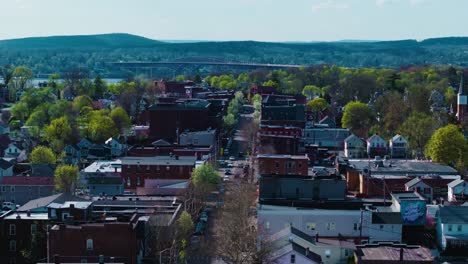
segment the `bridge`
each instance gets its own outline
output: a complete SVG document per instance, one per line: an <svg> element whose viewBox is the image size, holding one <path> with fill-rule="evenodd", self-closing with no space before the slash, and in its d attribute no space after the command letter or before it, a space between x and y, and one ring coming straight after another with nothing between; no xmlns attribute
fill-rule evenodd
<svg viewBox="0 0 468 264"><path fill-rule="evenodd" d="M226 73L224 72L234 71L262 69L290 69L302 67L306 65L280 64L268 64L262 63L240 62L213 61L207 60L198 61L184 60L178 60L176 61L162 61L158 62L144 61L130 61L126 62L122 61L116 62L111 62L110 66L114 68L129 70L134 71L135 75L142 71L151 78L153 77L153 73L164 71L164 69L170 69L171 75L175 76L181 74L197 72L201 69L210 73L217 72Z"/></svg>

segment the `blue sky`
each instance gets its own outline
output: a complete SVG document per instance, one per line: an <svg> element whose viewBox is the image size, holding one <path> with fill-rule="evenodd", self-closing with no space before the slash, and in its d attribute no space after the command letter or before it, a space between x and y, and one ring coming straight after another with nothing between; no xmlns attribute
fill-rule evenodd
<svg viewBox="0 0 468 264"><path fill-rule="evenodd" d="M349 39L385 40L398 39L421 39L445 36L468 36L468 0L463 0L3 0L1 4L0 21L0 39L36 36L90 34L121 32L135 34L155 39L168 40L248 40L271 41L325 41Z"/></svg>

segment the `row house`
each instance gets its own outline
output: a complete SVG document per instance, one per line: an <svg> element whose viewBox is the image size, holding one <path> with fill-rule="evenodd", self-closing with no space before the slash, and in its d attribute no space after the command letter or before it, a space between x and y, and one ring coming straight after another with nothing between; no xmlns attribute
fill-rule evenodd
<svg viewBox="0 0 468 264"><path fill-rule="evenodd" d="M468 183L464 180L462 179L458 179L453 181L448 184L448 197L447 197L449 202L464 202L468 200Z"/></svg>
<svg viewBox="0 0 468 264"><path fill-rule="evenodd" d="M308 175L308 164L309 160L306 155L287 155L265 154L258 154L257 158L259 169L259 174L262 175L269 174L292 175L300 175L304 176Z"/></svg>
<svg viewBox="0 0 468 264"><path fill-rule="evenodd" d="M436 199L446 199L448 194L448 185L455 180L451 179L446 179L438 177L433 177L427 176L429 177L418 177L413 179L405 184L405 191L414 191L418 193L424 197L429 201Z"/></svg>
<svg viewBox="0 0 468 264"><path fill-rule="evenodd" d="M33 199L48 196L54 193L55 190L54 177L48 176L41 176L37 177L29 176L11 176L1 178L0 183L0 188L1 200L11 202L22 205Z"/></svg>
<svg viewBox="0 0 468 264"><path fill-rule="evenodd" d="M466 248L468 247L468 206L444 206L439 206L439 210L437 222L437 241L438 245L442 251L453 256L467 256Z"/></svg>
<svg viewBox="0 0 468 264"><path fill-rule="evenodd" d="M157 156L155 157L126 157L122 158L122 170L121 174L125 184L125 188L132 189L144 186L146 179L191 179L191 174L197 162L197 158L194 156Z"/></svg>
<svg viewBox="0 0 468 264"><path fill-rule="evenodd" d="M389 140L388 149L386 142L377 133L369 138L365 141L355 135L351 135L344 139L344 151L345 156L349 158L356 159L367 157L372 158L378 156L382 157L388 154L393 158L403 158L407 157L408 145L408 141L402 136L398 134L393 137Z"/></svg>

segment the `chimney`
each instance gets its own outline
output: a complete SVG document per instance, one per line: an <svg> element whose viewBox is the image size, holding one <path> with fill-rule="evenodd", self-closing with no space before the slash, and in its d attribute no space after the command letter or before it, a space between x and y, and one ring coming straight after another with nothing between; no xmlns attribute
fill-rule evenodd
<svg viewBox="0 0 468 264"><path fill-rule="evenodd" d="M404 254L402 253L404 252L403 248L400 248L400 261L403 261Z"/></svg>
<svg viewBox="0 0 468 264"><path fill-rule="evenodd" d="M114 172L117 173L117 167L114 167Z"/></svg>
<svg viewBox="0 0 468 264"><path fill-rule="evenodd" d="M74 209L75 207L75 206L72 202L70 205L70 209Z"/></svg>
<svg viewBox="0 0 468 264"><path fill-rule="evenodd" d="M317 242L319 242L319 236L318 232L315 236L316 243Z"/></svg>
<svg viewBox="0 0 468 264"><path fill-rule="evenodd" d="M30 217L31 215L31 213L29 209L27 212L27 216Z"/></svg>
<svg viewBox="0 0 468 264"><path fill-rule="evenodd" d="M310 251L309 247L307 247L305 253L306 258L310 253Z"/></svg>

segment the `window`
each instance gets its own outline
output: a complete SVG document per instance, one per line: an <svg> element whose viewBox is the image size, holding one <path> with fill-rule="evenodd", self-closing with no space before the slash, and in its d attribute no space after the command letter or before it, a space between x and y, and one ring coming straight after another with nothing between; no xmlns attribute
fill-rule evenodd
<svg viewBox="0 0 468 264"><path fill-rule="evenodd" d="M333 222L329 222L331 223L327 223L326 228L327 226L327 230L335 230L335 223Z"/></svg>
<svg viewBox="0 0 468 264"><path fill-rule="evenodd" d="M2 192L6 192L6 186L2 186Z"/></svg>
<svg viewBox="0 0 468 264"><path fill-rule="evenodd" d="M37 224L31 224L31 234L35 234L37 231Z"/></svg>
<svg viewBox="0 0 468 264"><path fill-rule="evenodd" d="M10 186L10 192L14 192L15 190L15 186Z"/></svg>
<svg viewBox="0 0 468 264"><path fill-rule="evenodd" d="M93 251L93 240L91 239L87 239L86 242L86 246L87 250L91 251L92 249Z"/></svg>
<svg viewBox="0 0 468 264"><path fill-rule="evenodd" d="M431 194L431 189L429 188L424 188L424 194Z"/></svg>
<svg viewBox="0 0 468 264"><path fill-rule="evenodd" d="M10 235L16 235L16 228L15 224L10 224L9 227L9 231Z"/></svg>
<svg viewBox="0 0 468 264"><path fill-rule="evenodd" d="M9 246L9 250L13 252L16 251L16 240L10 240Z"/></svg>
<svg viewBox="0 0 468 264"><path fill-rule="evenodd" d="M129 177L127 180L127 186L131 186L131 181Z"/></svg>
<svg viewBox="0 0 468 264"><path fill-rule="evenodd" d="M457 231L460 232L462 231L462 225L458 225L457 227Z"/></svg>
<svg viewBox="0 0 468 264"><path fill-rule="evenodd" d="M277 162L275 162L275 167L278 168L279 168L279 163Z"/></svg>
<svg viewBox="0 0 468 264"><path fill-rule="evenodd" d="M452 225L448 225L448 231L452 231Z"/></svg>
<svg viewBox="0 0 468 264"><path fill-rule="evenodd" d="M140 178L137 178L137 186L140 186L141 182Z"/></svg>
<svg viewBox="0 0 468 264"><path fill-rule="evenodd" d="M354 225L353 229L356 230L357 230L358 226L357 222L356 224L355 222Z"/></svg>
<svg viewBox="0 0 468 264"><path fill-rule="evenodd" d="M296 260L295 255L296 254L291 254L290 257L290 262L291 264L296 263L295 260Z"/></svg>
<svg viewBox="0 0 468 264"><path fill-rule="evenodd" d="M327 249L326 251L325 249L325 254L327 258L330 258L331 254L331 250Z"/></svg>
<svg viewBox="0 0 468 264"><path fill-rule="evenodd" d="M306 223L306 228L309 230L314 231L316 228L316 223L308 222L310 223Z"/></svg>

